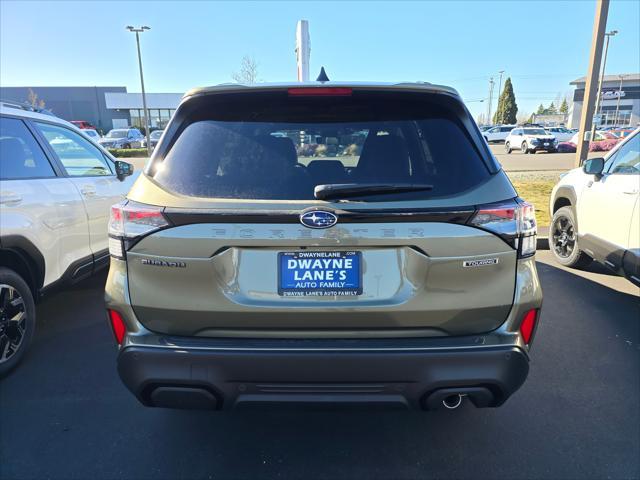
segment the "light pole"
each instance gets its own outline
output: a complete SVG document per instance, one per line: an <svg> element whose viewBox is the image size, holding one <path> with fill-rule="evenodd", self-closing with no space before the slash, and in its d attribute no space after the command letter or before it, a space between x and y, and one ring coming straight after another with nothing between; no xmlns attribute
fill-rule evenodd
<svg viewBox="0 0 640 480"><path fill-rule="evenodd" d="M492 124L491 113L493 90L495 82L494 83L493 77L490 77L489 84L489 88L488 107L487 120L487 124L490 125Z"/></svg>
<svg viewBox="0 0 640 480"><path fill-rule="evenodd" d="M144 116L144 120L146 140L148 155L151 156L151 150L149 126L149 113L147 107L142 64L141 57L139 34L151 28L147 26L143 26L136 28L132 26L127 26L126 29L130 31L135 33L136 37L139 66L141 85L143 106Z"/></svg>
<svg viewBox="0 0 640 480"><path fill-rule="evenodd" d="M602 56L602 50L608 15L608 9L610 0L596 0L596 4L588 66L588 71L586 77L583 105L580 117L579 139L576 148L575 167L580 167L587 156L589 149L589 142L593 135L592 130L593 118L595 111L597 92L597 84ZM591 137L587 135L587 132L591 133Z"/></svg>
<svg viewBox="0 0 640 480"><path fill-rule="evenodd" d="M502 82L502 78L504 71L505 70L502 70L498 72L499 74L499 86L497 94L498 98L497 105L497 111L501 110L500 109L501 88ZM502 119L498 119L501 121L502 121Z"/></svg>
<svg viewBox="0 0 640 480"><path fill-rule="evenodd" d="M620 101L621 97L623 80L626 75L622 74L618 75L618 76L620 80L616 109L614 125L617 126L618 124L618 117L619 113Z"/></svg>
<svg viewBox="0 0 640 480"><path fill-rule="evenodd" d="M604 51L604 55L602 68L599 85L598 92L596 99L596 106L595 110L596 114L602 115L602 101L601 103L602 90L604 79L606 67L607 56L610 37L614 36L619 32L616 30L612 30L609 32L605 32L605 37L606 39ZM595 131L595 125L594 128Z"/></svg>

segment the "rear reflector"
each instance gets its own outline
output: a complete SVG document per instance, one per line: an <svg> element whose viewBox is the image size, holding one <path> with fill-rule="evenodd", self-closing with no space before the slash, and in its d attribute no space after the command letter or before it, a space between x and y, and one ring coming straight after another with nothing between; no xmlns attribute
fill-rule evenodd
<svg viewBox="0 0 640 480"><path fill-rule="evenodd" d="M288 91L289 96L352 96L352 89L343 87L303 87L301 88L289 88Z"/></svg>
<svg viewBox="0 0 640 480"><path fill-rule="evenodd" d="M530 343L537 319L537 315L538 311L535 309L530 309L524 316L520 326L520 331L523 338L526 344Z"/></svg>
<svg viewBox="0 0 640 480"><path fill-rule="evenodd" d="M118 345L122 345L123 340L126 333L126 327L121 315L117 312L113 310L108 310L111 327Z"/></svg>

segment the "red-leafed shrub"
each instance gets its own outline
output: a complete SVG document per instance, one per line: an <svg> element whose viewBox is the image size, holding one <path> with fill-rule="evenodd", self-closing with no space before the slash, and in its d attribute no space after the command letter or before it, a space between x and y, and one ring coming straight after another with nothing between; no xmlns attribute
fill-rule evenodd
<svg viewBox="0 0 640 480"><path fill-rule="evenodd" d="M589 145L589 152L599 152L603 151L602 147L600 144L600 142L591 142Z"/></svg>
<svg viewBox="0 0 640 480"><path fill-rule="evenodd" d="M608 139L597 143L601 144L600 145L602 149L602 151L609 151L613 149L617 144L621 140L617 139Z"/></svg>

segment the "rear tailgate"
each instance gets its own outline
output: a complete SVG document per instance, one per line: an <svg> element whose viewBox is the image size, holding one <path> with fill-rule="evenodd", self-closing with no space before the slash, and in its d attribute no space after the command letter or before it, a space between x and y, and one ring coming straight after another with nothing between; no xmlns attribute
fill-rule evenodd
<svg viewBox="0 0 640 480"><path fill-rule="evenodd" d="M358 336L375 335L450 335L486 332L504 323L513 302L517 254L513 243L467 223L478 205L513 199L516 195L506 176L501 172L464 105L453 91L419 87L357 88L252 88L196 94L182 101L144 173L128 197L133 201L162 208L168 225L133 242L126 253L131 301L138 319L151 330L179 335L222 336L305 335ZM334 280L328 272L290 271L285 265L303 254L315 256L339 255L350 267L348 275L337 268L334 274L351 278L351 289L314 293L312 288L286 283L285 278L316 279L315 274ZM386 193L365 192L350 196L318 197L317 186L346 187L369 188L374 185L388 186ZM299 216L311 208L336 213L337 225L304 225ZM401 188L418 185L422 187L409 192Z"/></svg>
<svg viewBox="0 0 640 480"><path fill-rule="evenodd" d="M399 335L403 329L414 330L406 334L445 335L477 333L494 329L506 319L513 299L517 253L501 239L482 230L459 224L433 222L411 223L348 223L324 230L310 230L298 224L252 224L200 223L169 228L144 238L127 253L131 300L138 319L151 330L180 335L199 335L244 334L289 331L332 331L360 333L382 329L394 329L387 335ZM362 275L362 294L355 296L326 296L286 297L278 293L279 252L302 252L307 251L361 251Z"/></svg>

